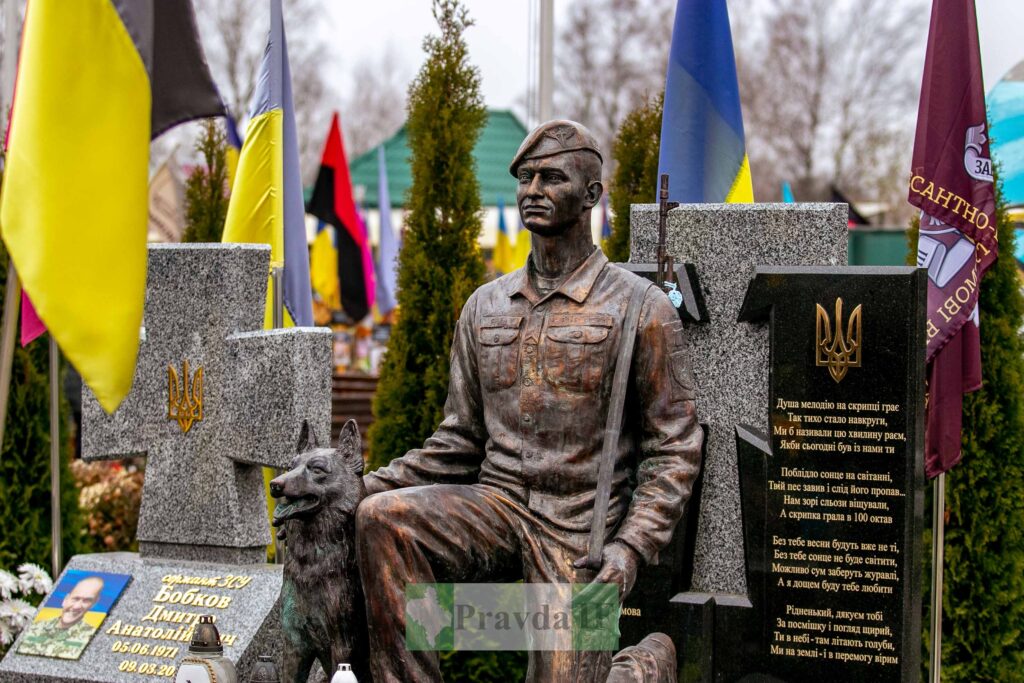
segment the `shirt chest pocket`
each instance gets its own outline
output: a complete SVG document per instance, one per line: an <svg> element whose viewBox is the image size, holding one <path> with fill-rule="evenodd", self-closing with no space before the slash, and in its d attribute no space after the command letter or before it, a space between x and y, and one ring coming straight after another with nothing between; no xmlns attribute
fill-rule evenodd
<svg viewBox="0 0 1024 683"><path fill-rule="evenodd" d="M504 389L514 384L518 376L519 364L519 345L517 341L520 334L520 328L523 318L519 316L484 316L477 333L480 347L480 359L479 370L483 386L487 390Z"/></svg>
<svg viewBox="0 0 1024 683"><path fill-rule="evenodd" d="M545 347L543 351L545 380L552 386L578 392L592 392L599 388L606 368L610 344L609 337L614 320L608 314L558 314L550 317L546 332Z"/></svg>

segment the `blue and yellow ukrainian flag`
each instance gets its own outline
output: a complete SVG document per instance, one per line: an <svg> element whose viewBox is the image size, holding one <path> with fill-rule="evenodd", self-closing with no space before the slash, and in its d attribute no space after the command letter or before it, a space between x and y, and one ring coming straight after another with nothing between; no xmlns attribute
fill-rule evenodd
<svg viewBox="0 0 1024 683"><path fill-rule="evenodd" d="M754 202L748 159L746 154L742 115L726 0L678 0L667 72L659 162L659 175L666 173L670 176L670 200L685 203Z"/></svg>
<svg viewBox="0 0 1024 683"><path fill-rule="evenodd" d="M505 208L503 199L499 198L497 207L498 217L498 225L497 238L493 256L494 268L502 273L509 273L516 269L514 244L509 234L507 224L505 218Z"/></svg>
<svg viewBox="0 0 1024 683"><path fill-rule="evenodd" d="M283 293L286 325L309 326L313 324L309 263L297 137L281 0L270 0L271 27L259 74L245 140L242 146L222 239L226 243L263 243L271 246L271 267L283 267ZM265 311L265 328L273 327L273 294L268 283L267 300Z"/></svg>
<svg viewBox="0 0 1024 683"><path fill-rule="evenodd" d="M526 265L531 249L531 233L525 228L520 217L519 225L516 237L513 261L514 269L522 268Z"/></svg>
<svg viewBox="0 0 1024 683"><path fill-rule="evenodd" d="M227 171L227 179L229 192L232 189L235 176L236 176L240 153L243 144L237 129L237 124L233 116L229 114L225 118L226 130L226 138L227 146L225 156Z"/></svg>

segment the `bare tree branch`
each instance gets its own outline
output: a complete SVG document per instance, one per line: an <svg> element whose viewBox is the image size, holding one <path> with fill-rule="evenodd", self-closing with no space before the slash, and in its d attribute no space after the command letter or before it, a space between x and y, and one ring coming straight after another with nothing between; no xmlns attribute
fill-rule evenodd
<svg viewBox="0 0 1024 683"><path fill-rule="evenodd" d="M203 42L213 75L231 112L243 127L247 119L265 46L269 22L268 4L263 0L203 0L196 3L197 17ZM325 11L322 0L284 0L284 10L294 103L299 141L300 160L304 178L309 181L315 174L319 155L335 96L325 78L324 57L329 51L315 23Z"/></svg>
<svg viewBox="0 0 1024 683"><path fill-rule="evenodd" d="M778 197L780 181L792 182L798 199L826 199L828 186L835 183L851 196L888 201L894 212L888 220L901 220L906 213L904 176L911 149L918 89L920 37L927 28L927 13L921 0L776 0L767 7L755 0L737 0L730 7L734 16L740 14L750 23L737 33L736 47L748 153L757 197L765 201Z"/></svg>
<svg viewBox="0 0 1024 683"><path fill-rule="evenodd" d="M388 45L385 50L375 55L364 57L351 68L351 86L344 99L341 113L342 127L346 142L346 151L351 159L375 147L397 131L406 120L406 94L411 78L410 70L403 64L393 45Z"/></svg>
<svg viewBox="0 0 1024 683"><path fill-rule="evenodd" d="M626 114L663 88L675 6L674 0L579 0L570 5L566 24L556 44L556 110L560 115L580 121L595 134L605 153L605 174L612 174L611 146L616 130Z"/></svg>

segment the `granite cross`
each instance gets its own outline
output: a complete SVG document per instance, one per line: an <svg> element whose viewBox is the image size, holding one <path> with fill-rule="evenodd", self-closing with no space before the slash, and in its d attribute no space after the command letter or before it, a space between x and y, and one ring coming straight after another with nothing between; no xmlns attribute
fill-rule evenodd
<svg viewBox="0 0 1024 683"><path fill-rule="evenodd" d="M296 328L262 331L270 248L259 244L150 245L142 340L131 393L112 415L106 414L87 388L83 395L82 445L85 461L148 455L137 535L142 555L234 563L262 563L270 536L261 466L285 467L294 453L302 420L307 418L324 439L329 434L331 403L331 331L323 328Z"/></svg>

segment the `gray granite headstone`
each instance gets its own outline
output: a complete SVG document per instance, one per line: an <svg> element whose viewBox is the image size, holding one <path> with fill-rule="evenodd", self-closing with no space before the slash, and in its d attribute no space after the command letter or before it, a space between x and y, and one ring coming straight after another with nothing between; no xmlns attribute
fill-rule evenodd
<svg viewBox="0 0 1024 683"><path fill-rule="evenodd" d="M847 261L847 207L843 204L686 204L668 212L666 246L676 263L694 263L710 317L709 324L688 326L687 337L697 383L698 418L710 427L695 552L692 591L745 594L746 587L734 427L738 424L767 424L768 386L768 336L763 326L736 322L747 287L757 265L845 265ZM658 205L633 205L631 213L631 262L651 262L657 259Z"/></svg>
<svg viewBox="0 0 1024 683"><path fill-rule="evenodd" d="M64 570L129 575L130 581L77 661L19 654L20 638L0 663L0 681L16 683L172 680L200 614L212 614L225 641L225 655L235 662L244 681L259 654L279 653L281 567L263 563L270 535L261 465L284 467L294 454L303 418L309 420L323 440L330 433L331 331L320 327L262 331L270 252L266 245L150 245L142 341L131 393L113 415L106 415L88 390L83 395L83 452L87 461L145 454L147 462L138 532L141 553L115 553L75 556Z"/></svg>
<svg viewBox="0 0 1024 683"><path fill-rule="evenodd" d="M85 461L148 455L138 533L141 555L228 563L263 562L270 537L261 465L283 468L294 454L302 419L308 419L320 435L330 434L331 331L324 328L291 328L263 332L262 328L270 248L262 245L150 245L144 331L132 391L118 410L108 416L88 390L84 391L82 441ZM171 398L192 395L201 368L201 419L181 422L173 416L188 409ZM193 400L193 417L200 415Z"/></svg>
<svg viewBox="0 0 1024 683"><path fill-rule="evenodd" d="M193 625L202 614L213 614L224 644L224 654L235 662L239 670L239 681L246 681L258 654L278 654L281 646L278 598L282 582L280 567L273 565L237 565L233 567L201 562L141 559L136 553L107 553L74 556L63 573L73 570L131 575L132 579L76 661L18 654L21 638L15 641L0 665L0 680L4 683L82 682L95 683L136 683L147 680L173 681L175 669L187 652ZM191 604L197 599L228 603L222 608ZM183 597L191 589L191 598Z"/></svg>

